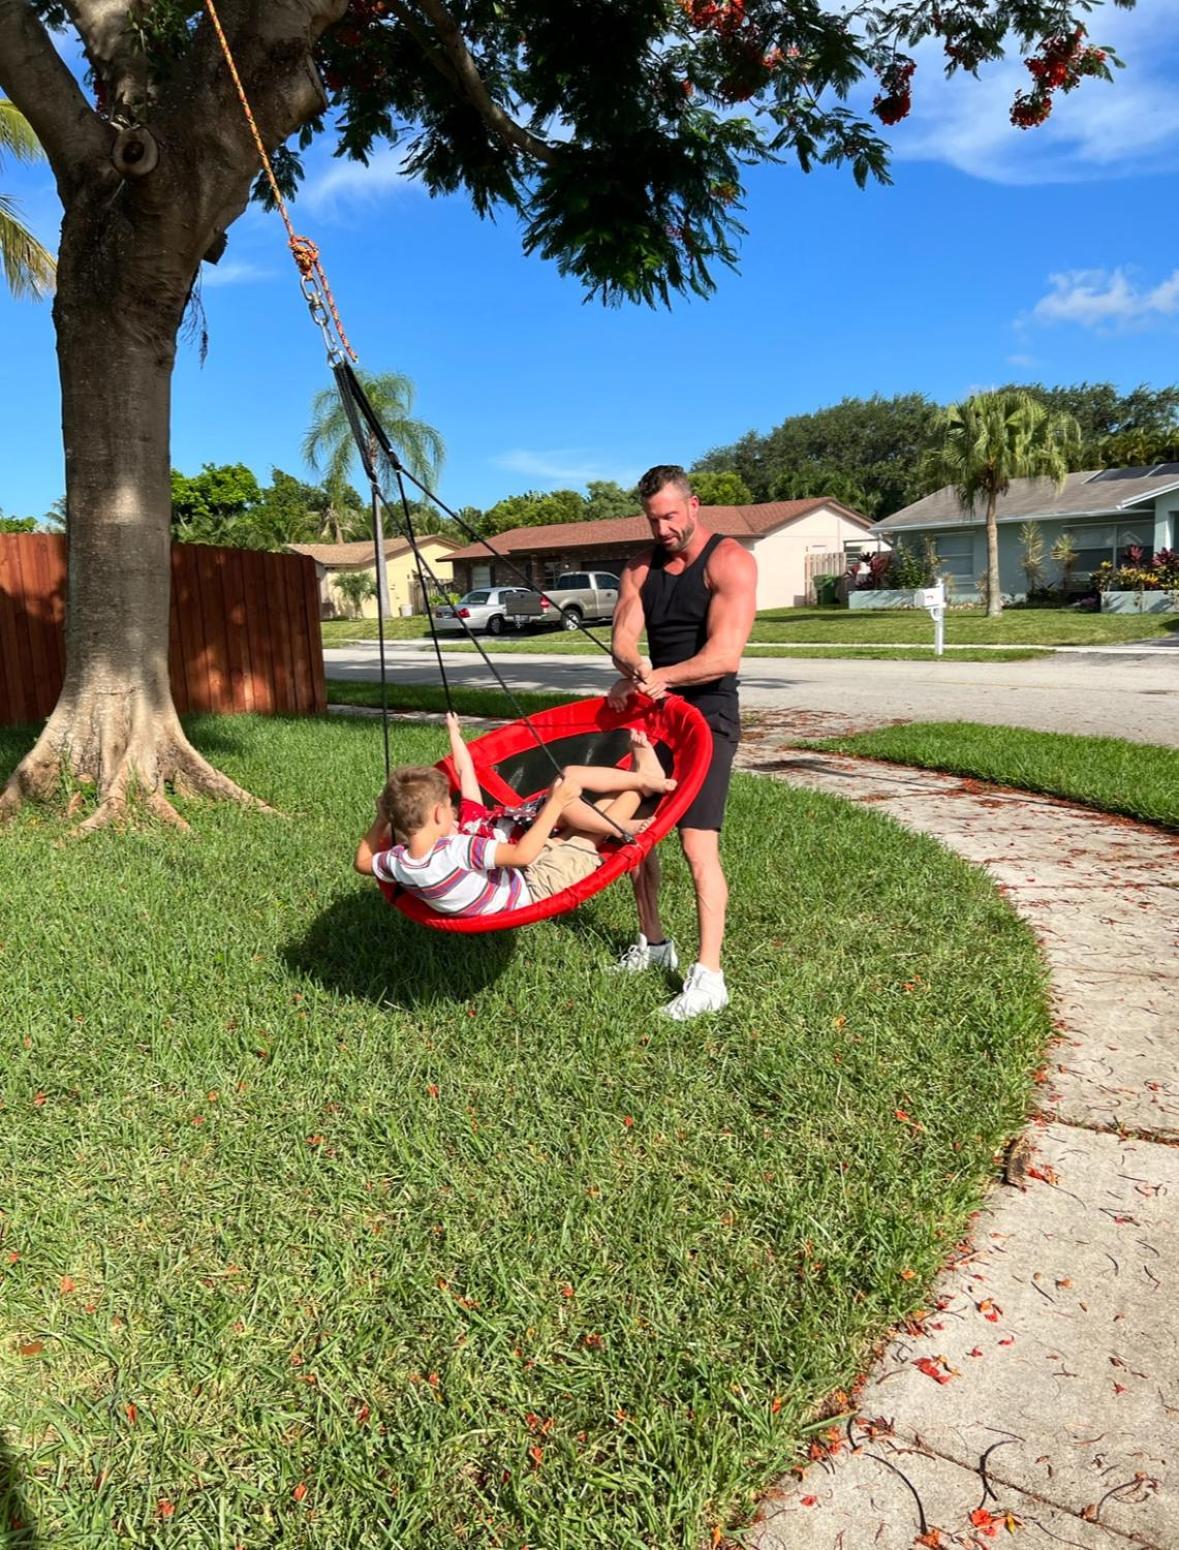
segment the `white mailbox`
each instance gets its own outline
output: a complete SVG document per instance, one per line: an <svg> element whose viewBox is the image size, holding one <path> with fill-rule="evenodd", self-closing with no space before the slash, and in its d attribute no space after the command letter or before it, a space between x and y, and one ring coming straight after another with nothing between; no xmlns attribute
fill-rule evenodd
<svg viewBox="0 0 1179 1550"><path fill-rule="evenodd" d="M945 607L945 595L944 584L939 583L932 587L916 589L915 594L915 606L929 609Z"/></svg>

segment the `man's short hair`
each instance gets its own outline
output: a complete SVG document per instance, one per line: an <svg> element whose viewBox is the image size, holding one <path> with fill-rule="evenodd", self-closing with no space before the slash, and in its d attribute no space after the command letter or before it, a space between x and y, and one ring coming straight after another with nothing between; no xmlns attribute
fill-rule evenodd
<svg viewBox="0 0 1179 1550"><path fill-rule="evenodd" d="M668 485L673 485L685 496L691 496L694 492L687 474L681 465L655 465L642 475L636 488L641 501L647 501Z"/></svg>
<svg viewBox="0 0 1179 1550"><path fill-rule="evenodd" d="M410 767L393 769L380 796L381 814L390 825L397 843L405 843L426 824L432 806L451 799L451 786L441 771L434 767Z"/></svg>

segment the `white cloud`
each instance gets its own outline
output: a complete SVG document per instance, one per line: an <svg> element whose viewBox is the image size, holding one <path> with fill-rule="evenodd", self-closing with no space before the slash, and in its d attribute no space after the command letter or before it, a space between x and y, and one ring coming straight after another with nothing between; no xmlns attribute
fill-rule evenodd
<svg viewBox="0 0 1179 1550"><path fill-rule="evenodd" d="M497 456L492 460L495 466L554 487L581 487L593 480L615 479L626 488L633 483L639 474L637 470L610 468L588 458L584 451L563 449L548 451L536 451L525 449L515 449Z"/></svg>
<svg viewBox="0 0 1179 1550"><path fill-rule="evenodd" d="M223 260L216 265L203 266L201 281L203 289L220 288L238 284L269 279L275 274L271 268L255 264L247 260Z"/></svg>
<svg viewBox="0 0 1179 1550"><path fill-rule="evenodd" d="M1179 96L1172 83L1179 46L1179 5L1128 11L1103 6L1090 21L1093 43L1111 47L1126 62L1125 70L1115 70L1113 84L1090 79L1070 94L1057 94L1050 119L1040 127L1023 131L1010 123L1010 108L1017 89L1029 90L1031 78L1013 40L1009 59L983 69L977 81L961 73L946 79L941 43L923 42L914 52L919 65L913 83L913 115L891 132L897 160L942 161L978 178L1007 185L1036 185L1171 170L1179 143Z"/></svg>
<svg viewBox="0 0 1179 1550"><path fill-rule="evenodd" d="M383 196L413 186L413 180L402 171L403 154L392 146L374 153L367 166L358 162L332 159L325 171L309 175L299 194L299 204L318 214L339 213L342 208L350 205L370 203Z"/></svg>
<svg viewBox="0 0 1179 1550"><path fill-rule="evenodd" d="M1179 269L1175 269L1168 278L1149 288L1140 287L1126 270L1120 267L1110 271L1099 269L1075 270L1049 275L1051 289L1032 308L1032 318L1043 323L1071 323L1090 328L1110 328L1149 323L1161 318L1179 316Z"/></svg>
<svg viewBox="0 0 1179 1550"><path fill-rule="evenodd" d="M1032 355L1020 353L1010 355L1006 358L1008 364L1021 368L1031 368L1037 364L1036 360Z"/></svg>

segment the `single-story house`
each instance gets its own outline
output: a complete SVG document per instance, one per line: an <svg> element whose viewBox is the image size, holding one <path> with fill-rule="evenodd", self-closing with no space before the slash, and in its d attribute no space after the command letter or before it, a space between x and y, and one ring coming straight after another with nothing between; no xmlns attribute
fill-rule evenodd
<svg viewBox="0 0 1179 1550"><path fill-rule="evenodd" d="M322 618L349 617L375 618L378 614L376 594L365 600L359 612L335 584L336 578L343 573L367 572L375 584L375 554L372 540L340 543L294 544L286 546L289 552L310 556L316 564L319 586ZM387 538L384 545L391 611L395 616L407 608L415 614L425 611L411 547L406 538ZM450 561L452 552L460 546L454 541L435 534L417 539L429 579L430 570L448 587L451 583Z"/></svg>
<svg viewBox="0 0 1179 1550"><path fill-rule="evenodd" d="M1045 585L1061 586L1060 568L1051 558L1052 547L1063 534L1069 534L1077 554L1071 577L1072 590L1088 590L1090 573L1103 561L1120 562L1130 546L1138 546L1148 553L1179 547L1179 463L1070 473L1059 493L1051 479L1015 479L997 505L1001 591L1008 597L1021 598L1027 590L1019 531L1021 524L1035 521L1041 529L1045 553ZM879 522L873 530L893 546L899 541L919 550L927 536L933 540L953 597L965 601L976 599L987 567L985 504L971 512L962 508L949 485Z"/></svg>
<svg viewBox="0 0 1179 1550"><path fill-rule="evenodd" d="M844 572L848 556L881 547L872 535L870 519L832 499L814 498L741 506L701 507L701 517L710 529L738 540L757 557L759 572L757 606L759 610L800 605L813 595L812 584L815 574ZM476 587L518 582L522 571L538 591L555 585L560 574L594 569L619 574L629 558L652 543L647 518L639 513L631 517L513 528L488 539L510 564L495 559L480 543L455 549L451 555L456 588L462 593Z"/></svg>

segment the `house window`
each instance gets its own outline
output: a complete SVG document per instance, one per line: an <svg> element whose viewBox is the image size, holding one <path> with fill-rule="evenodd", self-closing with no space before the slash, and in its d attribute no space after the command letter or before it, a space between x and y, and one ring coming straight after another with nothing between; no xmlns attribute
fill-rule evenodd
<svg viewBox="0 0 1179 1550"><path fill-rule="evenodd" d="M557 579L562 573L562 568L559 559L547 559L543 561L542 574L542 585L549 587L555 587Z"/></svg>
<svg viewBox="0 0 1179 1550"><path fill-rule="evenodd" d="M492 568L490 564L474 563L471 567L471 588L486 588L492 585Z"/></svg>
<svg viewBox="0 0 1179 1550"><path fill-rule="evenodd" d="M932 535L939 562L938 571L951 579L952 587L961 590L971 590L975 584L974 561L974 539L972 533L955 531Z"/></svg>
<svg viewBox="0 0 1179 1550"><path fill-rule="evenodd" d="M1117 534L1117 527L1080 526L1067 531L1073 542L1077 556L1073 571L1073 575L1077 582L1087 586L1089 576L1102 562L1115 560L1115 549Z"/></svg>

